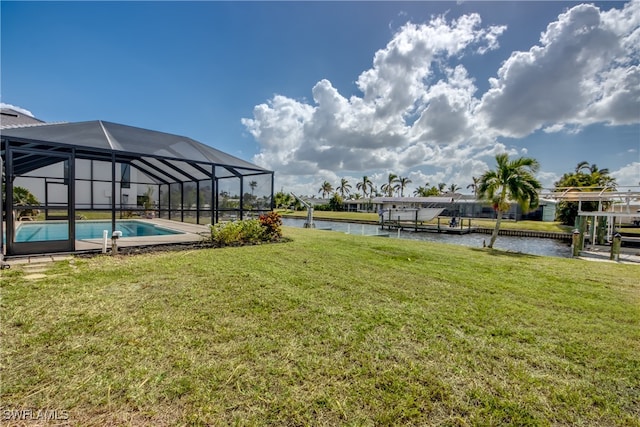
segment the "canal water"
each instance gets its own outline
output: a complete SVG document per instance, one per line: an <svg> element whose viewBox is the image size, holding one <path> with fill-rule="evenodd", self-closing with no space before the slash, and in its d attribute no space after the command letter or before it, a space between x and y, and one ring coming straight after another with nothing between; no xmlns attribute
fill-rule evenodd
<svg viewBox="0 0 640 427"><path fill-rule="evenodd" d="M442 233L402 231L398 234L398 230L383 230L377 225L349 223L318 220L314 220L316 229L360 235L372 236L379 235L387 235L391 238L397 238L413 240L430 241L454 244L472 247L482 247L484 242L489 243L490 235L477 233L473 233L461 235ZM569 243L553 239L506 236L499 236L494 246L495 249L529 254L569 258L571 254ZM289 218L283 218L283 225L302 228L307 219Z"/></svg>

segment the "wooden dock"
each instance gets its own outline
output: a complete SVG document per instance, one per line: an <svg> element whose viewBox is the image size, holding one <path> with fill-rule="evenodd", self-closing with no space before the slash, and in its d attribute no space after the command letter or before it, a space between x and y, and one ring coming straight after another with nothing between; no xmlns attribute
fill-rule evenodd
<svg viewBox="0 0 640 427"><path fill-rule="evenodd" d="M476 232L477 228L470 225L470 222L464 225L465 221L464 220L452 227L447 224L442 223L438 217L438 224L424 224L416 222L406 221L386 221L380 225L382 229L421 232L445 233L450 234L456 234L461 235Z"/></svg>
<svg viewBox="0 0 640 427"><path fill-rule="evenodd" d="M454 234L460 235L473 233L488 234L492 234L494 228L471 226L471 220L464 219L454 227L439 221L437 224L423 224L407 221L392 221L381 224L381 229L419 232L428 232ZM501 228L498 234L504 236L547 238L566 241L571 241L572 236L571 233L561 232L551 232L528 230L523 230L505 229Z"/></svg>
<svg viewBox="0 0 640 427"><path fill-rule="evenodd" d="M549 238L559 240L563 240L570 241L572 238L572 234L564 232L548 232L542 231L524 230L504 229L500 229L498 234L506 236L526 237L545 238ZM475 232L485 234L493 234L493 228L476 227Z"/></svg>

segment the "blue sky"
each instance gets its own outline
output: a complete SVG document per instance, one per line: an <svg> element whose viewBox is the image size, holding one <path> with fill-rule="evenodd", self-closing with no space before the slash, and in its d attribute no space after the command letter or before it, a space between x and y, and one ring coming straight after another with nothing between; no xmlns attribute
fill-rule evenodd
<svg viewBox="0 0 640 427"><path fill-rule="evenodd" d="M25 109L44 121L104 120L184 135L276 171L276 187L313 196L326 179L335 186L345 176L353 185L366 174L380 187L389 172L411 178L413 187L441 182L458 184L464 191L472 178L492 166L496 152L535 157L541 164L539 178L547 186L584 160L610 170L622 185L640 185L640 2L454 2L1 2L1 102Z"/></svg>

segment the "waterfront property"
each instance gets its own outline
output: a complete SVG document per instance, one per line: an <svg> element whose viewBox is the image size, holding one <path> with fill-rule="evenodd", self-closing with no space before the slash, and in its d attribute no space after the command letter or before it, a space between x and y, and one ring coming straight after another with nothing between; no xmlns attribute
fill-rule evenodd
<svg viewBox="0 0 640 427"><path fill-rule="evenodd" d="M107 219L111 224L111 230L119 230L119 220L137 218L158 218L205 225L231 218L241 218L272 210L273 192L273 172L218 150L187 137L98 120L78 123L46 123L9 109L2 109L1 143L0 147L4 169L3 184L6 188L6 203L0 209L3 213L4 227L6 256L54 252L73 252L80 233L78 226L88 219ZM26 242L17 233L23 220L56 223L42 228L43 233L36 233ZM37 200L25 203L15 191L24 188ZM46 232L49 227L65 229L54 239Z"/></svg>

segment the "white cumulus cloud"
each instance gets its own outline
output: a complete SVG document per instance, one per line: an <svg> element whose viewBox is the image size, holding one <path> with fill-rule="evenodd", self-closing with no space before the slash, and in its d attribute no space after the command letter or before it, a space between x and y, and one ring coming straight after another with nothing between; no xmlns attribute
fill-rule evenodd
<svg viewBox="0 0 640 427"><path fill-rule="evenodd" d="M564 131L566 125L583 126L600 122L614 125L640 122L640 71L638 67L640 39L640 1L631 1L621 10L602 12L595 6L584 4L573 7L559 16L557 21L550 23L540 39L540 44L525 52L514 52L498 70L497 77L490 80L491 89L483 95L479 109L482 119L504 136L523 137L543 127L547 132Z"/></svg>
<svg viewBox="0 0 640 427"><path fill-rule="evenodd" d="M253 159L257 164L277 171L277 186L285 182L297 185L302 182L314 185L332 177L379 175L383 181L387 172L412 177L414 187L434 178L463 186L487 169L486 161L500 152L526 156L527 148L508 148L499 138L522 138L536 131L578 133L585 126L596 123L611 125L640 123L640 0L633 0L621 8L602 11L593 5L581 4L568 9L547 26L536 45L526 50L511 53L496 71L496 77L490 79L490 88L483 94L477 94L476 82L459 59L469 55L482 55L499 48L498 41L506 26L482 26L480 14L467 14L450 21L440 15L425 23L407 23L399 28L385 47L375 53L371 66L356 78L357 95L345 96L327 79L319 80L311 90L313 101L301 101L278 95L254 108L253 117L242 119L242 123L259 144L260 152ZM545 183L555 178L552 172L546 172Z"/></svg>
<svg viewBox="0 0 640 427"><path fill-rule="evenodd" d="M436 17L424 24L407 23L398 30L386 47L376 52L371 69L362 72L355 83L362 96L345 97L326 79L318 82L312 89L313 103L302 102L278 95L254 108L253 117L242 119L243 124L260 145L260 153L253 158L257 164L277 170L279 175L310 175L378 170L394 170L397 174L426 163L450 162L453 156L466 161L459 152L447 146L463 143L473 138L475 143L481 140L485 146L492 141L473 137L474 126L472 112L477 101L473 97L476 87L463 65L445 66L446 60L464 54L484 53L498 47L497 38L506 28L502 26L481 27L480 15L470 14L449 22L443 17Z"/></svg>
<svg viewBox="0 0 640 427"><path fill-rule="evenodd" d="M636 161L626 165L616 171L612 171L610 175L615 178L618 185L623 187L626 186L640 186L640 161Z"/></svg>

